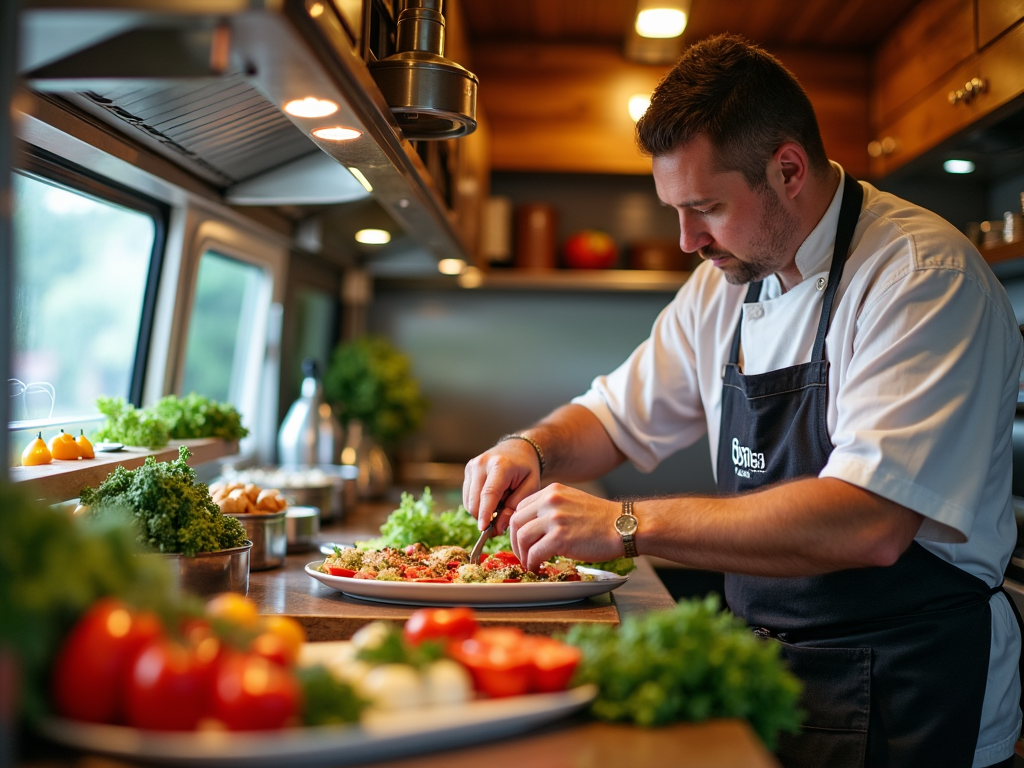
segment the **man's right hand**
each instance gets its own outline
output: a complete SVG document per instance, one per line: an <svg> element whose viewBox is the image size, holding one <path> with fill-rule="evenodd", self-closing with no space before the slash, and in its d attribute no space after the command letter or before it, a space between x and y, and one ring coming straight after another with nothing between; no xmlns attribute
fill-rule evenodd
<svg viewBox="0 0 1024 768"><path fill-rule="evenodd" d="M519 503L540 489L540 468L538 455L530 443L521 439L506 439L470 461L466 466L463 489L463 505L477 519L480 529L485 528L494 511L501 505L500 514L495 526L495 533L503 533L507 528L511 517Z"/></svg>

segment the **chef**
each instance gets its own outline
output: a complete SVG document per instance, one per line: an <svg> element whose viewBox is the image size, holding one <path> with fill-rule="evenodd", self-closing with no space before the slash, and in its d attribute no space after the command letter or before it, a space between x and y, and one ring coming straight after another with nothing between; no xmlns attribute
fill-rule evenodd
<svg viewBox="0 0 1024 768"><path fill-rule="evenodd" d="M658 197L679 213L681 248L705 259L653 325L651 334L616 371L596 379L590 390L523 432L507 436L466 466L463 501L483 527L496 510L519 558L532 570L556 553L588 562L644 553L726 573L727 605L768 641L781 642L784 657L804 684L802 733L783 739L779 754L785 766L1009 766L1021 726L1018 619L1000 584L1016 538L1011 499L1011 430L1022 358L1022 338L1005 293L968 239L935 215L853 178L826 156L811 104L795 78L774 57L738 38L720 35L692 46L657 88L637 130L638 144L651 157ZM562 484L597 478L627 459L646 471L707 433L720 495L607 501Z"/></svg>

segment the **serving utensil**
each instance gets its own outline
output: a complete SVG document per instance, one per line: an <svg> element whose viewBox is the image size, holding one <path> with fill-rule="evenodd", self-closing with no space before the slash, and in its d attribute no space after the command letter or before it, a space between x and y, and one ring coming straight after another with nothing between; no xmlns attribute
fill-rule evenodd
<svg viewBox="0 0 1024 768"><path fill-rule="evenodd" d="M479 564L483 548L485 543L490 536L503 505L500 503L492 514L488 524L482 531L477 541L472 550L469 560L470 564Z"/></svg>

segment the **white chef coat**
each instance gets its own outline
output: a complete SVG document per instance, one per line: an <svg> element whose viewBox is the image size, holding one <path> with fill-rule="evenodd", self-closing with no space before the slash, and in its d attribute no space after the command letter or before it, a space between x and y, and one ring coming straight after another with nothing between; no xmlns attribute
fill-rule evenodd
<svg viewBox="0 0 1024 768"><path fill-rule="evenodd" d="M1017 538L1011 498L1011 433L1024 345L1006 293L974 247L960 232L936 215L862 182L864 202L835 302L825 350L830 363L827 425L834 449L819 476L839 478L890 499L925 516L916 540L932 553L993 585L999 584ZM722 372L739 316L743 312L741 372L751 375L809 362L831 259L843 188L841 181L829 208L795 255L803 281L784 294L775 275L764 280L759 303L742 305L748 287L730 285L711 263L702 263L658 317L649 336L616 371L595 379L590 390L573 401L593 411L614 442L641 471L650 471L663 459L708 434L713 466L717 460L721 413ZM1020 645L1016 622L1004 595L992 598L993 633L988 681L974 766L984 766L1010 757L1021 726L1017 661Z"/></svg>

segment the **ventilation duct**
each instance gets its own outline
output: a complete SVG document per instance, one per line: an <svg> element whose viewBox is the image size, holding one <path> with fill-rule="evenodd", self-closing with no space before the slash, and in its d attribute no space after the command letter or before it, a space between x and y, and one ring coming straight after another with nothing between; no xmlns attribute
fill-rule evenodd
<svg viewBox="0 0 1024 768"><path fill-rule="evenodd" d="M408 0L397 21L397 53L370 65L370 71L406 138L417 140L435 140L456 138L473 132L476 127L476 102L478 78L460 65L444 57L445 20L441 12L443 0Z"/></svg>

